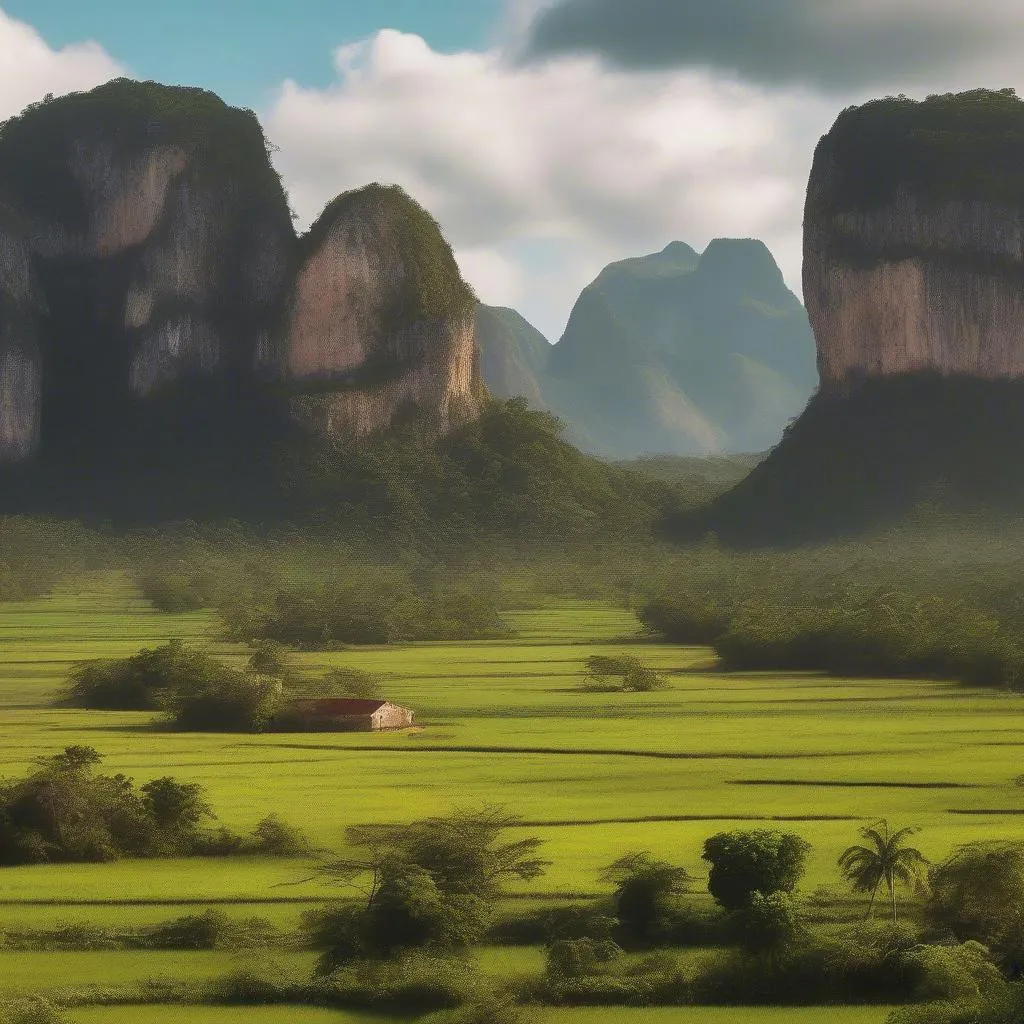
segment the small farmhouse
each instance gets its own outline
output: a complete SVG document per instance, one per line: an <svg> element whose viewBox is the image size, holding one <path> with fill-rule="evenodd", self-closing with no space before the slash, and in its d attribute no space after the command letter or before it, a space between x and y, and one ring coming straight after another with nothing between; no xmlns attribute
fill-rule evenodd
<svg viewBox="0 0 1024 1024"><path fill-rule="evenodd" d="M414 712L385 700L346 698L317 698L297 700L291 703L289 709L302 728L309 731L378 731L408 728L413 725Z"/></svg>

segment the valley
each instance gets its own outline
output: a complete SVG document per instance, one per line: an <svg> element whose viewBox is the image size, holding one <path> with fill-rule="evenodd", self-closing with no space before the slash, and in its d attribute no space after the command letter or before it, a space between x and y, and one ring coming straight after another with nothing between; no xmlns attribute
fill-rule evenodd
<svg viewBox="0 0 1024 1024"><path fill-rule="evenodd" d="M768 827L796 831L813 845L799 900L812 921L854 921L865 904L841 885L835 861L861 827L881 817L922 828L917 844L935 861L963 842L1015 835L1024 809L1024 791L1017 784L1024 697L936 681L826 678L807 673L722 673L709 650L645 641L633 613L601 602L552 597L540 608L507 613L515 637L498 641L409 644L294 655L302 670L319 674L339 664L372 670L385 679L388 698L415 709L423 729L386 734L189 734L154 731L149 713L95 712L52 707L72 661L122 655L178 637L208 648L227 660L244 658L244 649L224 642L210 613L157 613L125 574L104 572L64 581L49 597L0 605L0 717L4 777L17 776L37 758L74 743L92 746L105 755L104 767L142 781L169 774L204 786L222 824L242 830L273 811L305 829L318 848L338 850L345 826L405 820L488 803L500 803L523 820L517 834L540 837L550 866L539 880L510 884L500 914L587 900L609 890L599 880L600 869L629 850L643 849L691 871L695 902L708 902L699 850L706 836L726 828ZM0 931L68 923L134 928L215 907L238 919L262 917L287 934L306 910L349 892L316 879L307 858L228 858L5 867L0 874ZM71 1021L113 1021L126 1007L91 1007L90 1001L128 1001L154 979L213 979L261 958L307 974L315 956L285 945L256 952L0 952L0 986L9 991L48 991L75 1006ZM549 1009L537 1016L542 1021L712 1021L724 1024L785 1024L822 1019L808 1009ZM669 678L669 689L645 694L583 692L584 660L594 652L638 655ZM139 1022L266 1022L272 1009L155 1006L130 1010ZM486 977L529 976L543 971L543 949L492 942L473 954ZM885 1008L828 1009L829 1019L856 1024L882 1024ZM289 1021L364 1021L358 1014L290 1008ZM679 949L684 965L701 951Z"/></svg>

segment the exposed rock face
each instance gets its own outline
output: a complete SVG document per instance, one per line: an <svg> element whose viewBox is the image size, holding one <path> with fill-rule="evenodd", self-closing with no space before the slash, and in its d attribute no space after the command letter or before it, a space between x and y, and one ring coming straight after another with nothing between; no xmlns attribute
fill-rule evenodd
<svg viewBox="0 0 1024 1024"><path fill-rule="evenodd" d="M311 230L287 306L284 346L284 372L296 394L291 403L295 417L322 433L364 436L389 428L402 413L419 413L427 429L441 434L478 415L483 397L475 338L475 299L461 278L450 250L433 220L399 189L371 186L335 199Z"/></svg>
<svg viewBox="0 0 1024 1024"><path fill-rule="evenodd" d="M19 459L29 455L38 443L39 429L41 370L36 323L42 309L38 285L33 275L28 244L20 218L11 209L0 206L0 461Z"/></svg>
<svg viewBox="0 0 1024 1024"><path fill-rule="evenodd" d="M180 394L181 428L192 418L210 424L240 409L237 396L259 390L259 417L271 396L283 425L292 417L318 431L363 435L387 428L404 408L425 414L438 433L477 414L483 397L476 362L470 293L436 224L400 190L375 187L338 197L306 238L297 240L283 189L270 163L263 132L252 112L231 108L206 91L118 80L92 91L39 104L0 126L0 461L20 460L36 451L84 459L83 450L108 451L128 436L144 447L143 434L178 431L168 397ZM146 411L161 405L159 420Z"/></svg>
<svg viewBox="0 0 1024 1024"><path fill-rule="evenodd" d="M1024 103L1008 93L979 92L915 102L907 100L880 101L843 113L816 151L806 204L804 278L805 300L817 340L821 384L827 389L865 378L926 371L991 379L1024 377L1024 194L1021 189L1024 154Z"/></svg>
<svg viewBox="0 0 1024 1024"><path fill-rule="evenodd" d="M144 408L137 400L193 376L237 381L254 374L260 327L267 330L282 301L294 235L285 195L269 164L261 129L253 115L227 107L209 92L122 81L36 106L0 128L0 200L13 209L22 229L18 235L0 231L0 303L5 310L0 370L0 456L20 458L40 447L55 453L65 449L101 448L137 427ZM22 310L14 327L8 307ZM34 301L24 302L28 280Z"/></svg>
<svg viewBox="0 0 1024 1024"><path fill-rule="evenodd" d="M874 528L922 515L1020 516L1024 502L1024 338L1024 103L1010 91L978 91L914 101L900 98L877 101L843 112L817 148L808 191L805 221L805 299L816 338L822 387L776 448L750 476L690 525L745 543L796 543Z"/></svg>

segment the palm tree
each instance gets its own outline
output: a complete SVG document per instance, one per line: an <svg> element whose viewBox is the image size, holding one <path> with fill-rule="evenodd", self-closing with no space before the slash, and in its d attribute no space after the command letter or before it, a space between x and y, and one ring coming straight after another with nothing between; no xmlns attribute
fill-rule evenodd
<svg viewBox="0 0 1024 1024"><path fill-rule="evenodd" d="M904 844L904 839L920 830L909 827L890 832L887 821L883 819L870 827L859 830L867 845L854 845L844 851L838 861L843 877L852 884L855 891L872 893L865 919L871 916L879 886L884 881L889 891L894 923L897 916L895 892L897 881L908 888L919 890L924 887L924 870L929 862L918 849Z"/></svg>

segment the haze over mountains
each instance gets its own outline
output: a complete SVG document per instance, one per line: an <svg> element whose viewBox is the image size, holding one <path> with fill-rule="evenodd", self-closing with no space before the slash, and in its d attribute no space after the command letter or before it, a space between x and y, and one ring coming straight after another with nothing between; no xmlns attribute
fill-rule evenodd
<svg viewBox="0 0 1024 1024"><path fill-rule="evenodd" d="M514 310L480 305L476 316L484 384L498 397L523 396L534 406L552 411L567 424L566 438L586 451L616 459L651 453L684 454L761 451L777 443L787 423L802 411L817 382L814 342L807 316L798 298L787 288L774 258L762 242L751 239L717 239L701 255L684 242L673 242L660 252L611 264L580 294L561 340L553 346Z"/></svg>

